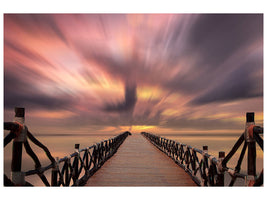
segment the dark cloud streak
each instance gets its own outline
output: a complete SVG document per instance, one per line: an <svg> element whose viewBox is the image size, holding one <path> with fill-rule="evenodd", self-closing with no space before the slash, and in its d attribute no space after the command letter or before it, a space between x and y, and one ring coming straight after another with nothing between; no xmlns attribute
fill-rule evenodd
<svg viewBox="0 0 267 200"><path fill-rule="evenodd" d="M263 38L263 15L259 14L203 14L194 16L194 22L187 30L188 36L184 38L185 42L184 49L177 54L175 61L179 64L179 59L186 55L192 62L185 63L180 72L172 79L165 83L166 87L175 91L188 94L201 93L211 87L213 88L209 91L210 100L205 103L216 101L234 100L238 98L249 98L252 96L248 94L249 89L255 89L248 86L257 81L250 76L249 71L262 71L262 65L256 68L252 65L248 67L242 66L243 58L235 55L240 52L243 56L247 56L250 46L257 42L262 44ZM169 52L175 52L175 49L179 49L179 43L175 42L179 40L180 34L178 26L176 37L172 36L172 42L169 47ZM196 103L205 102L203 96L197 98L192 102ZM236 74L227 76L232 70L238 67ZM224 64L235 56L236 56L235 62ZM227 79L221 85L217 87L217 83L222 81L222 79ZM262 94L252 95L259 96ZM248 69L243 70L243 67ZM263 58L258 57L259 60Z"/></svg>
<svg viewBox="0 0 267 200"><path fill-rule="evenodd" d="M67 45L69 44L67 39L65 35L57 23L54 17L54 15L40 14L8 14L5 18L5 22L6 24L9 20L14 22L24 30L37 36L36 33L45 35L46 34L52 34L56 35L59 39Z"/></svg>
<svg viewBox="0 0 267 200"><path fill-rule="evenodd" d="M43 93L33 86L31 82L28 82L27 75L21 77L9 71L5 70L4 75L4 108L11 109L17 106L27 107L36 109L41 108L45 108L51 110L56 110L64 108L66 109L71 107L76 99L71 96L66 94L57 96L50 96Z"/></svg>
<svg viewBox="0 0 267 200"><path fill-rule="evenodd" d="M125 90L125 97L124 101L116 104L106 104L104 107L104 111L111 112L132 112L134 108L137 101L136 89L136 85L126 85Z"/></svg>
<svg viewBox="0 0 267 200"><path fill-rule="evenodd" d="M263 65L262 60L256 56L256 60L250 60L246 62L240 67L231 73L220 83L211 88L212 89L192 100L189 104L200 105L210 103L214 103L231 101L235 100L251 98L256 97L263 97L263 89L262 78L257 78L253 75L253 71L261 70Z"/></svg>

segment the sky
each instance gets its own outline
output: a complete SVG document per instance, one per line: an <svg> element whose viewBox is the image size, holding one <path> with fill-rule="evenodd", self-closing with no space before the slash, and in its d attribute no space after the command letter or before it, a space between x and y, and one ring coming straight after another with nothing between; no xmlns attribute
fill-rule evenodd
<svg viewBox="0 0 267 200"><path fill-rule="evenodd" d="M256 125L263 125L263 14L258 14L4 14L4 121L12 121L14 117L14 106L25 107L27 127L34 132L45 134L60 134L117 133L128 130L137 133L144 131L163 134L193 132L230 133L244 130L246 112L255 112Z"/></svg>

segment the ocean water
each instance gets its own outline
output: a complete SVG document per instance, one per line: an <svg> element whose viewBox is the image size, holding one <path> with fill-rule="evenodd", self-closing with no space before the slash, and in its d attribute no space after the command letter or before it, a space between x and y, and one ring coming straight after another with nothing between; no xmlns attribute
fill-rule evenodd
<svg viewBox="0 0 267 200"><path fill-rule="evenodd" d="M226 155L231 150L233 146L240 136L239 134L229 134L225 135L221 134L161 134L166 138L171 139L179 142L185 144L189 145L195 148L202 149L203 145L208 145L208 153L216 157L217 159L219 151L225 151ZM34 136L41 142L48 147L53 157L57 157L61 158L69 155L74 152L74 144L79 143L81 148L90 146L98 142L111 138L115 136L114 134L106 135L108 134L102 135L40 135ZM10 177L11 162L12 154L12 142L5 147L4 152L4 171L7 176ZM38 156L41 162L42 166L50 165L50 162L43 151L32 143L30 141L30 144L33 150ZM23 148L22 170L26 171L34 169L34 163L28 155L26 154ZM263 168L263 152L257 144L257 155L256 164L257 174L259 174ZM44 186L44 185L37 175L26 176L26 181L30 182L36 186ZM228 163L228 167L234 168L236 166L243 144L236 153ZM247 167L247 161L246 154L241 167L241 172L246 173ZM47 175L47 178L50 182L50 170L44 174ZM237 184L242 186L242 183Z"/></svg>

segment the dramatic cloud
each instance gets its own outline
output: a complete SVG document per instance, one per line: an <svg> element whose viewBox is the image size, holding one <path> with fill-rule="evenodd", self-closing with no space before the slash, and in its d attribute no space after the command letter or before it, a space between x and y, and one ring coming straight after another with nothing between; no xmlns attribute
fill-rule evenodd
<svg viewBox="0 0 267 200"><path fill-rule="evenodd" d="M207 92L195 98L191 103L194 104L203 104L215 102L233 101L234 100L250 98L257 97L263 97L263 85L262 81L263 77L261 76L255 76L255 72L259 71L263 74L262 68L263 64L262 56L257 56L254 60L250 59L241 66L229 74L224 80Z"/></svg>
<svg viewBox="0 0 267 200"><path fill-rule="evenodd" d="M51 110L57 110L63 108L67 109L69 107L74 104L74 99L72 96L64 94L58 94L52 96L41 92L36 88L32 86L33 83L29 81L28 77L31 76L31 79L37 80L43 77L37 75L32 72L26 72L27 76L23 77L18 76L16 73L12 74L6 70L4 74L4 107L7 109L12 109L17 106L27 107L36 109L43 108ZM18 66L19 68L23 68L23 66Z"/></svg>
<svg viewBox="0 0 267 200"><path fill-rule="evenodd" d="M128 111L132 112L137 101L136 92L136 86L130 86L126 85L125 92L125 97L124 101L116 104L107 104L104 108L105 111L112 112L123 112Z"/></svg>
<svg viewBox="0 0 267 200"><path fill-rule="evenodd" d="M239 64L244 59L244 55L249 55L251 52L257 50L262 57L263 46L263 20L262 15L253 15L215 14L209 14L207 15L203 15L195 16L195 21L187 30L187 37L184 39L186 44L176 57L183 61L176 60L178 64L181 63L183 66L177 75L167 83L167 87L171 87L183 93L195 93L204 90L222 79L226 78L232 70L239 67L242 72L242 65ZM176 35L176 40L174 40L170 49L174 51L179 48L179 34ZM263 65L259 65L255 70L262 70ZM263 58L258 57L259 61ZM187 58L184 61L183 57ZM259 52L257 48L261 49ZM237 82L241 79L239 78Z"/></svg>
<svg viewBox="0 0 267 200"><path fill-rule="evenodd" d="M256 112L258 122L263 123L263 15L259 14L123 14L5 14L4 19L4 104L5 120L9 120L15 106L25 106L32 126L53 126L54 130L68 131L77 127L81 132L87 130L119 131L125 129L130 129L135 126L142 130L149 127L157 128L182 129L228 129L243 129L242 125L245 112L252 111Z"/></svg>

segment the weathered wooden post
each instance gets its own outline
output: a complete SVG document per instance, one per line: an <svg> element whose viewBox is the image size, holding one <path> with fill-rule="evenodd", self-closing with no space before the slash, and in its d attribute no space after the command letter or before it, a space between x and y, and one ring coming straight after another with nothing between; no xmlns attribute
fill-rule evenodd
<svg viewBox="0 0 267 200"><path fill-rule="evenodd" d="M23 108L15 107L15 115L14 122L19 124L19 129L16 133L16 137L13 142L12 156L11 171L11 176L12 182L16 185L25 185L25 176L24 172L21 172L22 158L22 146L24 142L26 139L27 134L27 130L25 126L24 127L25 117L25 109Z"/></svg>
<svg viewBox="0 0 267 200"><path fill-rule="evenodd" d="M207 186L208 174L209 173L208 168L208 158L204 155L207 154L208 154L208 146L203 146L203 177L204 181L203 179L202 182L203 186Z"/></svg>
<svg viewBox="0 0 267 200"><path fill-rule="evenodd" d="M79 169L78 171L79 159L79 155L80 157L79 152L79 148L80 144L75 144L75 150L77 153L77 154L74 159L75 159L74 170L74 185L78 185L78 181L79 175L78 173Z"/></svg>
<svg viewBox="0 0 267 200"><path fill-rule="evenodd" d="M111 153L112 151L111 155L115 154L114 153L115 145L115 138L112 138L112 149Z"/></svg>
<svg viewBox="0 0 267 200"><path fill-rule="evenodd" d="M164 149L163 147L164 151L165 152L166 152L167 146L167 139L164 138Z"/></svg>
<svg viewBox="0 0 267 200"><path fill-rule="evenodd" d="M104 155L104 150L103 141L101 141L100 146L101 144L100 151L100 157L101 161L100 165L103 165L104 161L103 157Z"/></svg>
<svg viewBox="0 0 267 200"><path fill-rule="evenodd" d="M106 158L109 158L110 150L110 140L107 140L107 145L106 154Z"/></svg>
<svg viewBox="0 0 267 200"><path fill-rule="evenodd" d="M98 168L101 166L101 142L99 143L97 143L98 149L98 155L97 153L98 161L98 166L97 164Z"/></svg>
<svg viewBox="0 0 267 200"><path fill-rule="evenodd" d="M107 158L107 140L105 140L104 143L104 160L108 159Z"/></svg>
<svg viewBox="0 0 267 200"><path fill-rule="evenodd" d="M87 147L85 153L85 165L86 171L85 172L88 176L89 172L89 156L88 156L90 149L89 151L89 147Z"/></svg>
<svg viewBox="0 0 267 200"><path fill-rule="evenodd" d="M247 174L248 172L247 181L247 185L251 186L253 185L255 181L256 171L256 147L255 140L253 134L253 129L255 125L254 116L254 112L249 112L247 113L246 114L246 126L245 135L245 139L248 145L248 152L247 157L248 155L247 164Z"/></svg>
<svg viewBox="0 0 267 200"><path fill-rule="evenodd" d="M203 151L204 153L208 153L208 146L203 146Z"/></svg>
<svg viewBox="0 0 267 200"><path fill-rule="evenodd" d="M58 186L58 162L59 158L57 156L52 170L51 181L51 186Z"/></svg>
<svg viewBox="0 0 267 200"><path fill-rule="evenodd" d="M220 151L219 154L219 161L218 174L216 186L224 186L224 172L225 174L222 164L222 162L225 157L225 153L224 151Z"/></svg>

